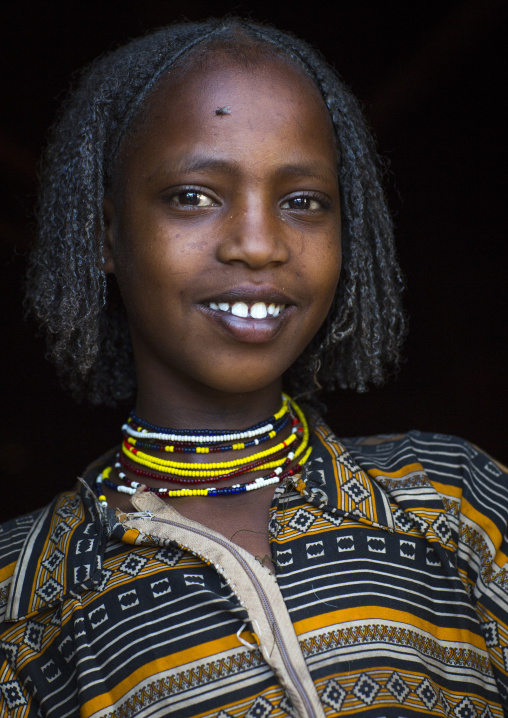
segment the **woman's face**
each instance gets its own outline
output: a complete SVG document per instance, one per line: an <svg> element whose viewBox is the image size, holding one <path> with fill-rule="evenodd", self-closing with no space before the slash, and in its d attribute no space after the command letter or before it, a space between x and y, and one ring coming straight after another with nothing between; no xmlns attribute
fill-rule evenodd
<svg viewBox="0 0 508 718"><path fill-rule="evenodd" d="M335 292L341 265L339 192L333 135L327 109L312 82L283 61L262 61L247 70L212 54L204 64L195 63L176 79L167 78L149 102L143 127L123 143L117 192L105 204L107 226L106 271L116 273L131 328L139 384L163 393L184 382L195 388L238 394L280 384L281 376L307 346L325 318Z"/></svg>

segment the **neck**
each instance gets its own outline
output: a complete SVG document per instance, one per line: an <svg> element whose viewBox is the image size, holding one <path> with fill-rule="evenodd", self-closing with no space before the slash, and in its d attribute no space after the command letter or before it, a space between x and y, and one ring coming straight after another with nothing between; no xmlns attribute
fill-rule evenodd
<svg viewBox="0 0 508 718"><path fill-rule="evenodd" d="M171 386L155 388L152 381L148 383L138 378L138 391L135 409L137 415L145 420L158 425L176 429L195 428L241 430L263 420L277 411L281 405L282 383L280 379L268 386L254 391L237 393L228 393L215 390L198 382L171 382Z"/></svg>

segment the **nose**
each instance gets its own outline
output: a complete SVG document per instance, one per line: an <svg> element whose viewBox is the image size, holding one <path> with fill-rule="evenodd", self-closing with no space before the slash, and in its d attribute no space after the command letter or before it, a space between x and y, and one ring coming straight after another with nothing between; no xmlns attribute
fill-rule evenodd
<svg viewBox="0 0 508 718"><path fill-rule="evenodd" d="M271 207L261 199L255 200L251 199L228 212L226 217L223 237L218 247L217 254L218 260L226 264L241 263L253 269L260 269L270 265L278 265L286 263L289 257L289 250L285 237L284 220L278 216L276 209Z"/></svg>

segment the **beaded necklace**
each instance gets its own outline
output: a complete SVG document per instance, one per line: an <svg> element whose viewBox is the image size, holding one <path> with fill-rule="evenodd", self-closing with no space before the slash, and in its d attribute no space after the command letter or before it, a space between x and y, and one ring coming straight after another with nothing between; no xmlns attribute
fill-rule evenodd
<svg viewBox="0 0 508 718"><path fill-rule="evenodd" d="M245 458L236 459L226 462L196 463L192 464L163 459L149 455L137 449L124 440L121 448L122 452L134 463L163 472L178 476L209 477L223 475L223 471L247 464ZM292 433L288 439L270 448L255 454L249 457L249 463L253 463L279 453L292 444L297 438L296 433ZM270 464L263 461L263 468ZM254 469L243 469L246 471Z"/></svg>
<svg viewBox="0 0 508 718"><path fill-rule="evenodd" d="M156 443L133 438L131 433L127 440L131 445L137 448L146 448L154 450L178 453L216 453L228 451L235 451L256 446L275 437L281 430L287 426L291 418L288 414L278 421L273 423L273 429L248 441L231 444L221 445L195 445L183 442L167 443ZM124 430L124 441L127 433Z"/></svg>
<svg viewBox="0 0 508 718"><path fill-rule="evenodd" d="M188 489L172 490L165 488L144 487L144 491L153 493L162 498L171 498L185 496L222 496L243 493L262 488L269 485L278 483L300 471L310 455L312 448L309 446L301 461L284 472L280 467L270 474L264 477L260 477L252 481L222 488ZM96 489L100 504L107 506L107 501L102 491L103 484L117 492L133 495L142 484L128 479L123 472L117 470L120 478L124 480L127 485L119 485L108 479L113 467L108 467L96 478Z"/></svg>
<svg viewBox="0 0 508 718"><path fill-rule="evenodd" d="M149 423L139 418L132 411L127 424L123 425L124 441L113 466L106 467L97 478L95 486L101 505L108 506L103 491L103 485L117 492L133 495L140 487L163 498L186 496L222 496L243 493L277 483L298 472L307 461L312 449L309 445L309 429L305 416L296 403L287 396L283 394L283 404L280 410L270 419L241 432L223 432L211 430L191 430L191 434L178 430L169 430ZM293 423L291 436L275 446L245 458L231 461L200 464L191 464L164 459L140 452L138 440L142 437L143 447L162 452L190 445L194 453L207 453L206 448L213 451L234 450L258 444L262 440L275 437L287 424L291 417ZM208 488L176 489L147 487L127 477L122 468L126 468L134 474L166 482L200 484L214 482L260 469L273 469L268 475L246 482L223 488ZM114 467L121 484L115 483L109 478ZM225 447L215 446L220 442L236 442ZM238 443L245 438L250 440L244 443ZM159 474L146 469L155 469Z"/></svg>
<svg viewBox="0 0 508 718"><path fill-rule="evenodd" d="M287 452L287 446L279 450L277 454L273 456L275 460L268 462L263 458L259 458L255 461L222 473L218 471L209 476L200 471L190 474L182 473L179 475L159 474L137 467L129 462L126 457L122 453L118 452L116 459L117 463L138 476L169 482L183 484L197 484L212 483L226 479L252 471L269 468L276 468L285 463L286 457L295 458L302 452L300 445L303 439L303 429L298 428L299 434L296 440L295 452ZM155 469L162 471L157 465Z"/></svg>
<svg viewBox="0 0 508 718"><path fill-rule="evenodd" d="M131 412L128 422L121 429L134 438L153 439L170 442L173 441L182 443L203 444L222 443L226 441L239 441L246 438L250 439L274 430L274 424L288 412L290 404L296 405L287 395L283 394L283 403L281 409L272 417L268 420L255 425L249 429L239 432L231 432L225 433L219 430L191 430L193 434L188 434L186 430L170 430L152 424L141 419ZM132 428L131 423L138 425L139 430Z"/></svg>

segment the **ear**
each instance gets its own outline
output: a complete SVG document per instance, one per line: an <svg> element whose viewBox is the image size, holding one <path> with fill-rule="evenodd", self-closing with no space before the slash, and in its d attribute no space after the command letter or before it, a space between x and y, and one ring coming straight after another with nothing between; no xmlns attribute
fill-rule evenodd
<svg viewBox="0 0 508 718"><path fill-rule="evenodd" d="M115 269L114 254L116 218L116 209L113 200L109 197L103 198L103 207L105 231L103 237L103 244L102 248L103 262L102 268L106 274L115 274Z"/></svg>

